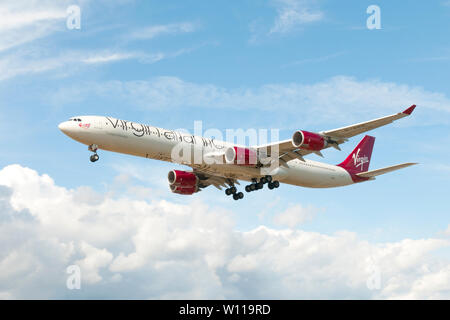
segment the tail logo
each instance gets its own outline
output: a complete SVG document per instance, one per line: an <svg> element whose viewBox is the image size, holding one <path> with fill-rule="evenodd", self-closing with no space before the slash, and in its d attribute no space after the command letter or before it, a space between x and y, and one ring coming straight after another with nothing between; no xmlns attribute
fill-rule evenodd
<svg viewBox="0 0 450 320"><path fill-rule="evenodd" d="M369 162L369 160L367 156L360 157L359 154L361 149L359 148L357 152L353 154L352 159L353 157L354 165L356 168L360 167L362 172L363 170L364 164Z"/></svg>

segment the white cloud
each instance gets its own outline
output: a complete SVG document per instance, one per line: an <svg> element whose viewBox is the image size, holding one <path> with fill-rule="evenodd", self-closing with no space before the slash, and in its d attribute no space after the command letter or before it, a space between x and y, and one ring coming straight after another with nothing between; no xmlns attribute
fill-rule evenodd
<svg viewBox="0 0 450 320"><path fill-rule="evenodd" d="M72 3L69 0L57 1L44 0L40 1L15 0L17 1L2 1L0 4L0 35L0 52L44 37L58 30L63 30L65 27L66 9Z"/></svg>
<svg viewBox="0 0 450 320"><path fill-rule="evenodd" d="M186 203L177 204L156 198L141 201L128 196L113 197L109 194L86 197L89 190L85 187L73 190L58 186L48 175L39 175L36 171L13 164L0 170L0 298L192 298L258 298L436 298L449 299L450 265L445 257L433 255L433 250L450 247L450 241L445 239L406 239L398 242L374 244L361 240L353 232L341 232L331 235L295 230L275 230L264 226L245 232L235 230L230 213L226 210L204 204L194 198L184 198ZM81 269L82 291L66 289L66 267L77 263ZM377 290L369 290L366 284L374 269L381 274L381 287Z"/></svg>
<svg viewBox="0 0 450 320"><path fill-rule="evenodd" d="M278 33L286 33L306 24L322 20L324 15L323 12L317 9L313 8L315 1L307 0L275 0L274 3L277 9L278 15L272 27L269 32L269 34Z"/></svg>
<svg viewBox="0 0 450 320"><path fill-rule="evenodd" d="M67 51L56 56L47 54L38 50L31 51L22 50L11 54L0 57L0 81L23 75L32 75L51 71L64 73L79 72L82 65L98 65L110 63L114 63L126 60L136 60L141 63L150 64L155 63L165 58L175 56L171 54L158 53L150 54L138 52L113 52L109 50L91 51Z"/></svg>
<svg viewBox="0 0 450 320"><path fill-rule="evenodd" d="M301 224L312 220L320 210L311 206L304 207L298 204L288 207L285 211L279 213L274 216L274 224L281 226L286 226L290 228L294 228Z"/></svg>
<svg viewBox="0 0 450 320"><path fill-rule="evenodd" d="M83 241L82 240L80 247L80 251L84 254L84 258L75 262L75 265L78 265L83 271L83 280L90 284L101 282L102 278L99 274L99 269L103 267L107 267L111 263L113 256L108 250L104 249L98 249Z"/></svg>
<svg viewBox="0 0 450 320"><path fill-rule="evenodd" d="M445 229L442 233L447 236L450 236L450 224L449 224L446 230Z"/></svg>
<svg viewBox="0 0 450 320"><path fill-rule="evenodd" d="M132 53L108 53L106 54L97 54L91 55L85 58L81 59L82 62L90 64L104 63L117 61L131 59L136 57L136 55Z"/></svg>
<svg viewBox="0 0 450 320"><path fill-rule="evenodd" d="M37 49L27 49L26 54L23 48L25 45L66 28L65 19L67 15L66 10L69 5L72 4L70 0L56 1L44 0L40 1L30 0L31 1L19 0L15 1L2 1L0 4L0 54L0 81L17 75L29 73L32 74L47 71L56 68L62 64L62 59L42 58Z"/></svg>
<svg viewBox="0 0 450 320"><path fill-rule="evenodd" d="M2 7L0 7L0 12L3 18L0 22L0 30L2 31L16 29L32 25L38 22L42 21L62 19L66 16L66 12L61 8L49 8L41 12L39 9L31 11L23 11L19 12L15 11L11 11L6 7L4 2Z"/></svg>
<svg viewBox="0 0 450 320"><path fill-rule="evenodd" d="M88 54L86 58L82 58L80 61L89 64L97 64L115 62L122 60L136 59L143 63L154 63L163 59L166 58L166 55L162 53L148 54L137 52L118 52L112 53L107 51L105 52L96 52L92 54Z"/></svg>
<svg viewBox="0 0 450 320"><path fill-rule="evenodd" d="M189 22L185 22L183 23L179 23L160 25L155 25L143 28L135 31L130 34L128 38L135 39L150 39L155 38L162 35L170 35L184 33L190 33L195 31L197 27L196 24Z"/></svg>
<svg viewBox="0 0 450 320"><path fill-rule="evenodd" d="M57 52L47 44L43 46L35 40L47 38L59 31L66 31L67 8L75 3L70 0L53 1L49 0L38 1L34 0L19 0L15 1L5 1L0 3L0 57L0 81L23 75L33 75L44 72L55 71L60 75L66 75L72 72L78 72L80 65L104 64L133 59L146 64L154 63L168 57L175 57L192 49L182 49L172 53L164 53L156 52L151 54L140 52L130 52L126 50L97 49L85 50L62 50ZM151 28L142 30L141 37L154 37L161 34L168 34L194 31L196 27L194 23L182 23L149 27ZM80 0L76 2L81 8L83 18L93 2L89 0ZM119 5L129 1L125 0L111 4ZM105 5L111 5L110 1L105 1ZM137 33L133 36L139 37Z"/></svg>

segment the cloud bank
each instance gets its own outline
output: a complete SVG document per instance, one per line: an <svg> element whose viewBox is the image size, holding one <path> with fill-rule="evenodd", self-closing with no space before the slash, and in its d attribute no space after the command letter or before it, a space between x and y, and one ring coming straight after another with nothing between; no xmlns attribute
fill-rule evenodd
<svg viewBox="0 0 450 320"><path fill-rule="evenodd" d="M344 231L329 235L295 229L275 229L263 226L245 232L235 230L232 216L229 211L186 197L186 203L175 203L150 197L147 201L137 200L129 196L98 193L87 187L68 189L57 185L49 176L18 165L11 165L0 170L0 298L167 298L204 299L328 298L450 298L450 265L448 259L432 254L435 250L450 247L449 238L410 239L389 243L371 243L359 239L355 233ZM77 264L81 270L81 290L68 290L66 267Z"/></svg>

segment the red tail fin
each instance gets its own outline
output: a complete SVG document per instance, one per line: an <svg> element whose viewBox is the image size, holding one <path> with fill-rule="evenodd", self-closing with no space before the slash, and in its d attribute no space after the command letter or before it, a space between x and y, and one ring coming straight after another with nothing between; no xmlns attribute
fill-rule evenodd
<svg viewBox="0 0 450 320"><path fill-rule="evenodd" d="M350 155L341 163L342 164L337 165L343 168L352 173L368 171L372 152L375 140L375 137L370 136L366 135L360 142Z"/></svg>

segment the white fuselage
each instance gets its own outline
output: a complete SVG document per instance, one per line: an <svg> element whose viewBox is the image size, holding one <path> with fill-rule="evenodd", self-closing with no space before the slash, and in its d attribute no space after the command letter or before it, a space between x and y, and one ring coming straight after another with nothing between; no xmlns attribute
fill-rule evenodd
<svg viewBox="0 0 450 320"><path fill-rule="evenodd" d="M296 159L289 161L286 166L278 166L269 172L262 173L261 168L223 163L211 163L214 161L206 161L201 157L194 159L194 154L218 154L226 148L236 146L230 143L160 128L103 116L82 116L72 118L73 120L64 122L59 125L60 130L73 139L87 145L97 145L99 149L164 161L181 163L199 169L203 172L227 178L250 181L268 174L283 183L306 187L319 188L335 187L353 184L351 176L346 170L340 167L310 160L303 161ZM181 144L190 150L192 157L185 161L174 161L172 153L175 147Z"/></svg>

